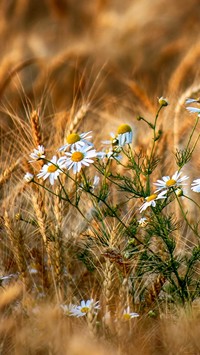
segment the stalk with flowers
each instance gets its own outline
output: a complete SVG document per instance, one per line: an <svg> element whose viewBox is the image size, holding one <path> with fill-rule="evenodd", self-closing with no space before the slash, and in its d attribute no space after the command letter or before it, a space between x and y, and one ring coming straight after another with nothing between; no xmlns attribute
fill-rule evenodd
<svg viewBox="0 0 200 355"><path fill-rule="evenodd" d="M144 124L152 134L147 152L133 145L135 132L131 124L124 122L110 135L110 139L101 141L101 150L95 147L92 131L76 131L69 133L61 144L54 149L42 144L42 137L39 144L30 152L26 164L29 168L25 174L22 194L29 193L29 209L33 212L29 216L27 210L22 208L13 224L6 210L4 217L5 230L9 237L18 269L15 277L21 279L27 289L37 300L55 298L60 316L67 321L70 326L79 322L86 323L92 336L112 336L116 334L121 337L125 329L131 334L132 325L136 324L144 316L152 317L178 305L192 306L200 294L200 286L198 270L200 261L199 230L199 221L193 221L186 201L198 212L200 207L197 198L200 188L200 178L185 173L185 167L190 161L199 141L199 136L194 138L199 119L199 109L189 106L198 104L198 100L192 99L187 100L187 109L192 115L197 114L196 120L189 134L185 146L173 153L175 168L173 172L162 166L158 148L162 143L164 131L160 121L161 112L168 109L168 100L162 97L158 100L158 107L153 122L141 116L137 117L139 124ZM21 224L26 225L28 235L35 236L21 249L18 241L25 241L20 228ZM23 255L23 269L16 250L23 250L23 254L29 253L30 257ZM17 238L14 232L19 233Z"/></svg>
<svg viewBox="0 0 200 355"><path fill-rule="evenodd" d="M195 271L200 257L198 224L191 224L188 212L184 209L183 198L188 198L193 201L191 197L187 196L184 191L189 177L183 174L182 169L191 157L198 140L194 144L191 149L190 146L199 117L199 109L187 107L188 111L198 114L197 120L188 140L185 150L177 151L175 156L178 169L172 176L166 175L155 181L154 173L159 165L159 156L157 156L157 146L162 136L162 131L158 128L160 111L168 106L168 101L162 97L158 100L159 106L153 123L142 117L137 118L145 123L152 131L152 141L149 154L137 153L132 146L133 132L131 126L125 123L119 126L116 134L111 135L110 146L100 151L96 150L92 142L92 132L74 132L65 137L65 144L58 148L56 155L50 160L46 158L44 146L39 146L30 154L32 166L38 160L44 161L41 170L34 175L27 173L24 178L28 182L37 184L41 188L73 207L78 214L85 220L88 229L95 237L92 242L92 248L99 248L101 254L106 255L105 249L110 247L109 241L110 237L105 228L105 218L116 224L118 229L123 236L122 240L117 240L114 244L114 250L120 250L121 263L128 264L137 261L136 265L130 275L132 286L132 296L134 300L134 286L138 277L145 279L159 275L165 280L162 290L170 302L177 300L183 304L193 301L199 293L199 281ZM176 232L179 228L180 224L173 212L174 204L178 205L182 217L195 241L193 247L183 255L177 254L177 241ZM82 209L82 201L86 198L90 200L92 211L92 219ZM121 205L130 206L134 202L138 207L127 216L122 213ZM190 188L195 192L200 192L199 179L195 179ZM145 294L148 290L144 289L139 296L143 302L143 307L145 308ZM97 180L99 184L92 184L90 169ZM112 195L117 196L119 203L112 205ZM55 186L59 186L59 194L57 194ZM197 101L186 100L190 104ZM116 257L115 264L120 264ZM120 168L123 174L119 173ZM74 193L70 194L71 189Z"/></svg>

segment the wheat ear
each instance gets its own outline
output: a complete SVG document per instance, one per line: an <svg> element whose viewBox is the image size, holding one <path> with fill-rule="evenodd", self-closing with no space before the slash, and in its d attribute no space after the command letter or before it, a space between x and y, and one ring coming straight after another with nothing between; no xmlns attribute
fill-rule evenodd
<svg viewBox="0 0 200 355"><path fill-rule="evenodd" d="M42 144L42 137L40 125L38 112L35 110L31 113L30 117L31 127L33 136L33 140L34 146L38 147L37 146Z"/></svg>
<svg viewBox="0 0 200 355"><path fill-rule="evenodd" d="M88 111L90 105L88 104L83 104L79 109L75 115L71 118L71 122L69 128L67 127L65 131L65 136L66 136L71 133L77 130L77 129L82 121L85 117Z"/></svg>
<svg viewBox="0 0 200 355"><path fill-rule="evenodd" d="M25 247L23 235L21 231L20 230L16 231L14 231L11 221L7 212L8 211L5 211L4 216L4 223L7 234L9 238L16 263L20 274L25 285L26 281L25 272L27 268L25 258Z"/></svg>
<svg viewBox="0 0 200 355"><path fill-rule="evenodd" d="M164 285L166 279L165 278L163 275L159 275L154 281L148 291L145 298L145 303L148 307L152 305L156 300L159 295L163 285Z"/></svg>
<svg viewBox="0 0 200 355"><path fill-rule="evenodd" d="M19 159L15 161L10 167L6 168L0 176L0 185L2 185L8 181L12 173L18 168L21 161L21 159Z"/></svg>
<svg viewBox="0 0 200 355"><path fill-rule="evenodd" d="M39 190L37 186L34 186L34 189L32 195L33 207L36 215L40 233L42 237L44 252L44 257L46 253L47 259L47 269L45 266L45 262L44 265L43 269L44 277L44 286L48 288L49 286L50 276L48 271L51 270L51 249L48 240L46 222L47 218L45 210L44 205L43 199Z"/></svg>

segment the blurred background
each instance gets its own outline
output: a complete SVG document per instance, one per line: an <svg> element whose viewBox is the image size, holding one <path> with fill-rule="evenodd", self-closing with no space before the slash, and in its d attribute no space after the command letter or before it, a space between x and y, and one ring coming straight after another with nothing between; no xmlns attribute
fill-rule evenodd
<svg viewBox="0 0 200 355"><path fill-rule="evenodd" d="M93 119L98 120L95 115L101 111L105 122L115 117L134 115L141 114L151 115L155 113L155 105L157 105L157 96L166 95L175 103L187 88L197 83L199 78L199 69L200 49L199 42L200 4L198 0L151 0L90 0L0 0L0 86L1 130L5 131L10 120L8 113L8 106L10 111L25 114L24 106L30 104L29 110L41 107L45 108L45 115L55 112L67 112L76 105L74 112L83 104L89 103L94 115Z"/></svg>
<svg viewBox="0 0 200 355"><path fill-rule="evenodd" d="M84 75L82 90L88 79L91 86L99 71L103 71L104 80L103 91L113 95L121 94L126 90L122 88L127 79L133 79L152 97L162 91L167 91L170 76L189 50L194 46L199 44L200 4L198 0L151 0L90 0L1 0L0 7L0 73L1 93L8 97L12 92L13 79L5 84L6 77L15 69L15 85L17 76L27 94L31 95L31 91L42 89L48 84L53 86L56 105L66 106L72 99L73 94L80 84L80 76ZM199 65L194 64L187 76L187 81L180 84L185 87L193 81L199 70ZM15 68L21 64L21 68Z"/></svg>

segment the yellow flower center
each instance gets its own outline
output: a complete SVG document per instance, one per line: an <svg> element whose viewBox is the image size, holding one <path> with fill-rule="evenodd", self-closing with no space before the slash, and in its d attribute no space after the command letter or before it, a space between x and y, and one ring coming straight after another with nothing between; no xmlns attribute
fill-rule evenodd
<svg viewBox="0 0 200 355"><path fill-rule="evenodd" d="M176 184L176 180L172 179L171 179L167 181L166 182L166 186L169 187L174 186Z"/></svg>
<svg viewBox="0 0 200 355"><path fill-rule="evenodd" d="M76 143L76 142L81 140L81 137L76 133L71 133L73 134L69 134L66 138L66 142L69 144L71 144Z"/></svg>
<svg viewBox="0 0 200 355"><path fill-rule="evenodd" d="M125 320L129 320L131 318L130 314L127 313L123 314L124 321Z"/></svg>
<svg viewBox="0 0 200 355"><path fill-rule="evenodd" d="M77 152L72 153L71 160L74 162L79 162L83 160L84 156L85 155L81 152L77 151Z"/></svg>
<svg viewBox="0 0 200 355"><path fill-rule="evenodd" d="M117 132L118 134L122 134L130 132L132 132L132 130L130 126L126 124L123 124L119 126Z"/></svg>
<svg viewBox="0 0 200 355"><path fill-rule="evenodd" d="M49 165L47 171L50 173L54 173L58 168L54 165Z"/></svg>
<svg viewBox="0 0 200 355"><path fill-rule="evenodd" d="M157 195L158 194L153 194L149 196L146 198L147 203L148 202L149 202L155 199L156 199Z"/></svg>
<svg viewBox="0 0 200 355"><path fill-rule="evenodd" d="M82 313L87 313L89 310L89 308L87 307L82 307L81 310Z"/></svg>

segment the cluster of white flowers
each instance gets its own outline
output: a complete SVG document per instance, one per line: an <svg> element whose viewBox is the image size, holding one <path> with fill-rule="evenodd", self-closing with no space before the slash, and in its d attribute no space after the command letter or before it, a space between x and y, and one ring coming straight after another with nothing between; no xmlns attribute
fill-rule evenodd
<svg viewBox="0 0 200 355"><path fill-rule="evenodd" d="M79 306L69 303L71 304L65 305L60 305L60 307L62 310L64 314L64 315L72 317L82 317L87 316L88 312L92 311L93 313L97 315L98 311L100 310L100 306L99 301L96 302L92 299L86 301L84 300L81 301L80 305L77 305ZM122 314L122 319L123 321L127 321L134 318L139 317L139 314L134 312L131 312L130 310L130 306L126 307L128 308L125 308Z"/></svg>
<svg viewBox="0 0 200 355"><path fill-rule="evenodd" d="M98 152L93 147L93 143L90 141L92 137L92 131L81 133L70 133L65 139L65 144L58 149L59 152L63 153L63 156L57 158L55 154L51 160L46 159L44 146L40 145L30 154L31 159L30 162L38 161L42 159L46 161L47 163L43 165L40 171L37 175L38 178L43 178L43 180L49 179L51 185L54 185L54 182L65 169L70 170L75 174L79 173L83 167L88 167L89 165L94 163L94 158L103 159L113 159L111 158L120 159L119 153L120 153L124 145L132 143L133 137L133 132L131 127L127 124L121 124L118 128L116 134L111 134L111 139L103 142L111 145L108 150L102 152ZM182 185L186 185L185 181L190 177L186 176L181 177L182 171L177 171L172 176L163 176L162 180L158 180L153 184L158 188L151 195L146 197L145 201L139 209L142 212L151 206L156 208L156 201L158 200L167 198L168 192L173 190L178 197L183 195ZM200 192L200 179L195 179L191 185L191 189L195 192ZM200 117L200 108L188 106L185 108L192 113L197 113L197 116ZM24 179L27 183L34 181L34 176L30 173L26 173ZM200 99L194 99L190 98L185 101L187 105L200 103ZM158 101L161 106L165 106L168 105L168 101L164 97L160 97Z"/></svg>
<svg viewBox="0 0 200 355"><path fill-rule="evenodd" d="M82 317L86 315L87 315L88 312L92 310L93 312L97 314L97 313L100 308L99 301L96 302L92 299L86 301L82 300L79 306L70 303L69 305L62 305L60 306L63 311L64 314L69 316Z"/></svg>
<svg viewBox="0 0 200 355"><path fill-rule="evenodd" d="M66 138L66 144L59 148L59 152L64 152L64 155L58 158L55 154L51 160L47 160L45 154L45 150L43 146L39 145L30 155L31 159L30 162L38 161L42 159L46 161L47 163L43 165L40 171L37 175L38 179L43 178L44 181L49 177L50 184L53 185L55 181L63 171L63 169L72 170L74 174L78 174L83 166L88 166L94 162L93 159L97 157L97 153L95 149L93 149L93 145L88 139L92 139L91 132L87 132L80 134L75 133L69 134ZM30 182L34 180L34 176L30 173L26 173L24 177L26 182Z"/></svg>
<svg viewBox="0 0 200 355"><path fill-rule="evenodd" d="M59 153L60 151L64 155L58 158L55 154L50 161L46 159L45 150L44 146L40 145L36 148L33 151L30 155L31 159L30 162L41 160L45 160L47 162L42 167L40 171L37 175L38 179L43 178L43 180L49 179L50 184L53 185L58 178L60 174L64 172L64 169L71 170L75 174L79 173L83 167L87 167L94 162L95 158L101 159L105 158L110 159L114 157L117 158L118 152L111 149L107 152L97 152L93 147L93 143L89 140L92 138L91 131L79 134L77 133L72 133L67 136L65 140L65 144L58 149ZM118 128L117 134L115 138L117 147L121 150L121 147L132 142L132 130L130 126L126 124L121 124ZM34 176L30 173L26 173L24 179L27 183L34 181Z"/></svg>
<svg viewBox="0 0 200 355"><path fill-rule="evenodd" d="M158 181L153 184L157 187L157 189L152 195L145 197L145 201L141 207L139 208L140 212L142 212L151 206L156 208L156 200L163 199L167 198L167 194L170 190L176 192L174 193L178 196L182 196L183 194L182 185L187 185L185 182L189 177L185 175L185 176L180 177L182 173L183 172L177 171L172 175L172 177L168 176L164 176L163 175L162 180L156 180ZM191 189L195 192L200 192L200 179L197 179L193 181L191 185Z"/></svg>

